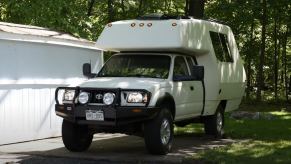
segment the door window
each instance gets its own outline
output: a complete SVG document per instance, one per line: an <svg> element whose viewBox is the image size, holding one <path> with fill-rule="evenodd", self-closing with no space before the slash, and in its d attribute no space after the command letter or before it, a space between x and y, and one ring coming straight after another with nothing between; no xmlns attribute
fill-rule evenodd
<svg viewBox="0 0 291 164"><path fill-rule="evenodd" d="M175 58L174 67L173 74L174 78L178 80L181 79L181 80L185 78L185 77L189 77L189 72L185 61L183 57L179 56Z"/></svg>
<svg viewBox="0 0 291 164"><path fill-rule="evenodd" d="M193 59L192 61L191 57L186 57L186 60L188 64L190 71L190 72L192 76L192 71L195 65Z"/></svg>

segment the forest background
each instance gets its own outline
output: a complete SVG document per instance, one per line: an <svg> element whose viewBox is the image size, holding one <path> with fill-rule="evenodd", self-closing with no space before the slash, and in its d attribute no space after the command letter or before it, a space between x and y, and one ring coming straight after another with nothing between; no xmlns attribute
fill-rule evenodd
<svg viewBox="0 0 291 164"><path fill-rule="evenodd" d="M247 85L244 103L251 103L263 101L268 103L285 104L289 102L288 95L291 91L291 50L290 41L291 11L291 0L188 0L48 0L0 0L0 21L7 22L45 27L64 32L93 41L97 40L105 25L110 22L119 20L134 19L140 16L151 13L161 13L169 15L191 15L191 13L199 12L197 17L203 19L213 19L223 22L231 27L235 35L241 56L243 58L247 76Z"/></svg>

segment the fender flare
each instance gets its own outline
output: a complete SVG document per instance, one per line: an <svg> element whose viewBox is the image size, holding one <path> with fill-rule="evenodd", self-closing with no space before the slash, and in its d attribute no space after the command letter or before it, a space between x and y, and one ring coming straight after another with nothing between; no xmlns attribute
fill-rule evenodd
<svg viewBox="0 0 291 164"><path fill-rule="evenodd" d="M165 106L167 106L170 110L170 111L172 114L173 118L175 118L176 110L176 109L175 101L172 95L166 92L162 94L158 99L155 106L161 108Z"/></svg>

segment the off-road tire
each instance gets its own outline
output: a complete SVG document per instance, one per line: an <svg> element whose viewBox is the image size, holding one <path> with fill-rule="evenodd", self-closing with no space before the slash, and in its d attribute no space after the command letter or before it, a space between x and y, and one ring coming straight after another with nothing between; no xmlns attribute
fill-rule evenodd
<svg viewBox="0 0 291 164"><path fill-rule="evenodd" d="M164 155L171 151L174 131L173 130L174 126L173 125L173 117L171 113L168 108L163 108L157 116L153 119L149 121L144 124L144 136L146 147L149 153L157 155ZM165 138L164 142L163 144L162 138ZM161 137L163 136L167 136L170 138L166 139L168 137ZM167 124L165 123L169 123L167 127L165 125ZM162 128L165 127L166 127L166 128ZM170 135L165 135L168 134Z"/></svg>
<svg viewBox="0 0 291 164"><path fill-rule="evenodd" d="M210 135L212 135L218 138L222 138L224 135L224 110L222 106L220 105L219 105L215 114L210 116L206 116L204 119L204 128L205 134Z"/></svg>
<svg viewBox="0 0 291 164"><path fill-rule="evenodd" d="M88 126L84 125L80 125L70 122L66 120L63 120L62 127L62 139L65 146L69 151L76 152L80 152L85 151L88 149L92 142L93 136L93 134L90 134L89 131Z"/></svg>

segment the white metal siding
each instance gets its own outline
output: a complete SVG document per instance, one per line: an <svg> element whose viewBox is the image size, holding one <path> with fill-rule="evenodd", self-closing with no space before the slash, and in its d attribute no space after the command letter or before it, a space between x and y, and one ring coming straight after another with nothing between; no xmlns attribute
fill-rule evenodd
<svg viewBox="0 0 291 164"><path fill-rule="evenodd" d="M54 91L57 86L66 86L73 83L77 83L83 80L82 69L82 64L91 61L95 73L100 68L103 63L102 51L98 50L72 47L66 46L28 42L0 40L0 144L6 144L56 136L60 136L61 124L61 119L55 115L54 108Z"/></svg>

